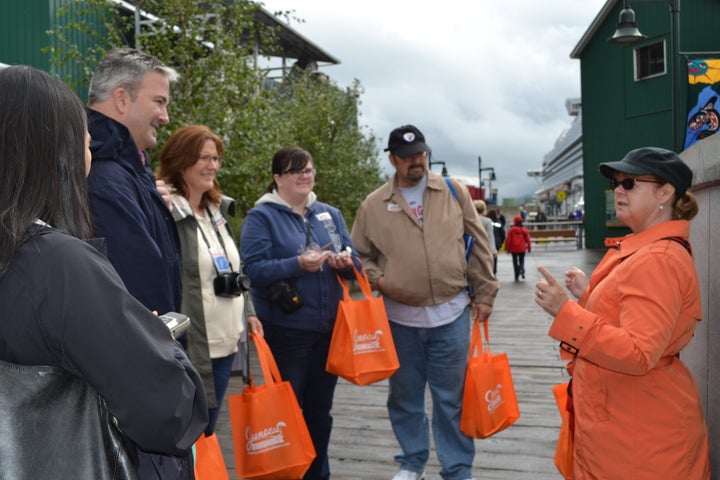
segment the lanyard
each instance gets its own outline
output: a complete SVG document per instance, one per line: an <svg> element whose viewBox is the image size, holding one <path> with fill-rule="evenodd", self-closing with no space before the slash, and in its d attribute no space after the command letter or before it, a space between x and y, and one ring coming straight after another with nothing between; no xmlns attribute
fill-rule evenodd
<svg viewBox="0 0 720 480"><path fill-rule="evenodd" d="M231 271L234 271L233 267L228 256L224 241L211 212L207 206L206 211L210 222L212 225L219 242L222 248L228 263L230 267ZM195 218L198 225L198 228L212 258L213 257L212 248L199 221L198 221L196 216ZM213 260L213 265L215 269L217 274L220 275L217 266Z"/></svg>

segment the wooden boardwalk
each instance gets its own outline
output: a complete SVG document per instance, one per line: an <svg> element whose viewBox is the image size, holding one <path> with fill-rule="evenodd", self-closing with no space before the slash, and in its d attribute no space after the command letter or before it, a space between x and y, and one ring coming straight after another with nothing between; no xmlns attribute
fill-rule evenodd
<svg viewBox="0 0 720 480"><path fill-rule="evenodd" d="M576 250L574 244L547 248L526 256L526 281L514 282L510 254L499 254L498 275L501 286L490 325L491 346L494 353L507 352L510 362L521 414L515 425L487 439L475 441L476 451L473 474L477 480L562 480L552 461L560 421L551 390L551 386L566 380L566 374L559 356L556 342L546 335L551 320L534 302L534 285L538 277L536 267L543 264L560 279L567 268L577 265L589 275L603 253L595 250ZM391 479L399 467L392 458L399 448L388 420L386 408L387 381L360 388L340 378L336 392L333 411L334 423L330 446L332 480ZM225 404L219 420L217 430L231 479L236 478L230 428ZM440 466L433 449L426 470L426 479L439 479ZM238 393L242 387L241 379L233 377L229 393Z"/></svg>

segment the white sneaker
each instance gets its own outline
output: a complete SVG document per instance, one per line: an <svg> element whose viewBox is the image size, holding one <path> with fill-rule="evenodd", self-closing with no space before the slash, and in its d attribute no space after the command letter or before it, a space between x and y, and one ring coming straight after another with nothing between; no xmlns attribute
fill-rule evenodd
<svg viewBox="0 0 720 480"><path fill-rule="evenodd" d="M425 476L424 472L414 472L409 470L401 469L393 478L392 480L424 480Z"/></svg>

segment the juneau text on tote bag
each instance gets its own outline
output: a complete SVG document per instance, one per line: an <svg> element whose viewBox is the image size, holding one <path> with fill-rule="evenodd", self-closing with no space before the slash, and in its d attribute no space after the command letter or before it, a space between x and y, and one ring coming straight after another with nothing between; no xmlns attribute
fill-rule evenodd
<svg viewBox="0 0 720 480"><path fill-rule="evenodd" d="M313 444L292 387L288 381L282 381L277 365L268 345L261 335L251 333L250 335L257 349L258 357L265 383L261 385L256 385L249 369L249 383L242 393L228 396L229 409L234 448L237 477L245 479L289 480L302 479L316 455Z"/></svg>
<svg viewBox="0 0 720 480"><path fill-rule="evenodd" d="M358 283L364 297L360 299L351 299L347 279L337 276L345 293L339 304L325 369L330 373L339 376L357 385L367 385L390 377L399 367L399 363L382 297L374 297L365 270L361 272L353 265Z"/></svg>
<svg viewBox="0 0 720 480"><path fill-rule="evenodd" d="M489 347L489 334L487 320L481 321L475 319L472 329L469 358L466 373L460 429L465 434L474 438L486 438L514 424L520 416L518 405L508 359L507 353L493 354ZM480 329L480 323L483 324L487 344L484 349Z"/></svg>

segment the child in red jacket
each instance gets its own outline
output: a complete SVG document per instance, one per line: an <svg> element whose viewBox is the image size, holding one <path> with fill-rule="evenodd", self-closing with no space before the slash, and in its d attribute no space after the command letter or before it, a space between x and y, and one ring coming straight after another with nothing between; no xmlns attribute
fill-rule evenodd
<svg viewBox="0 0 720 480"><path fill-rule="evenodd" d="M529 254L531 251L531 241L529 231L523 225L523 221L521 216L516 216L513 220L514 224L510 228L507 235L505 243L506 247L506 251L512 255L515 281L519 281L519 277L525 278L524 259L526 250Z"/></svg>

